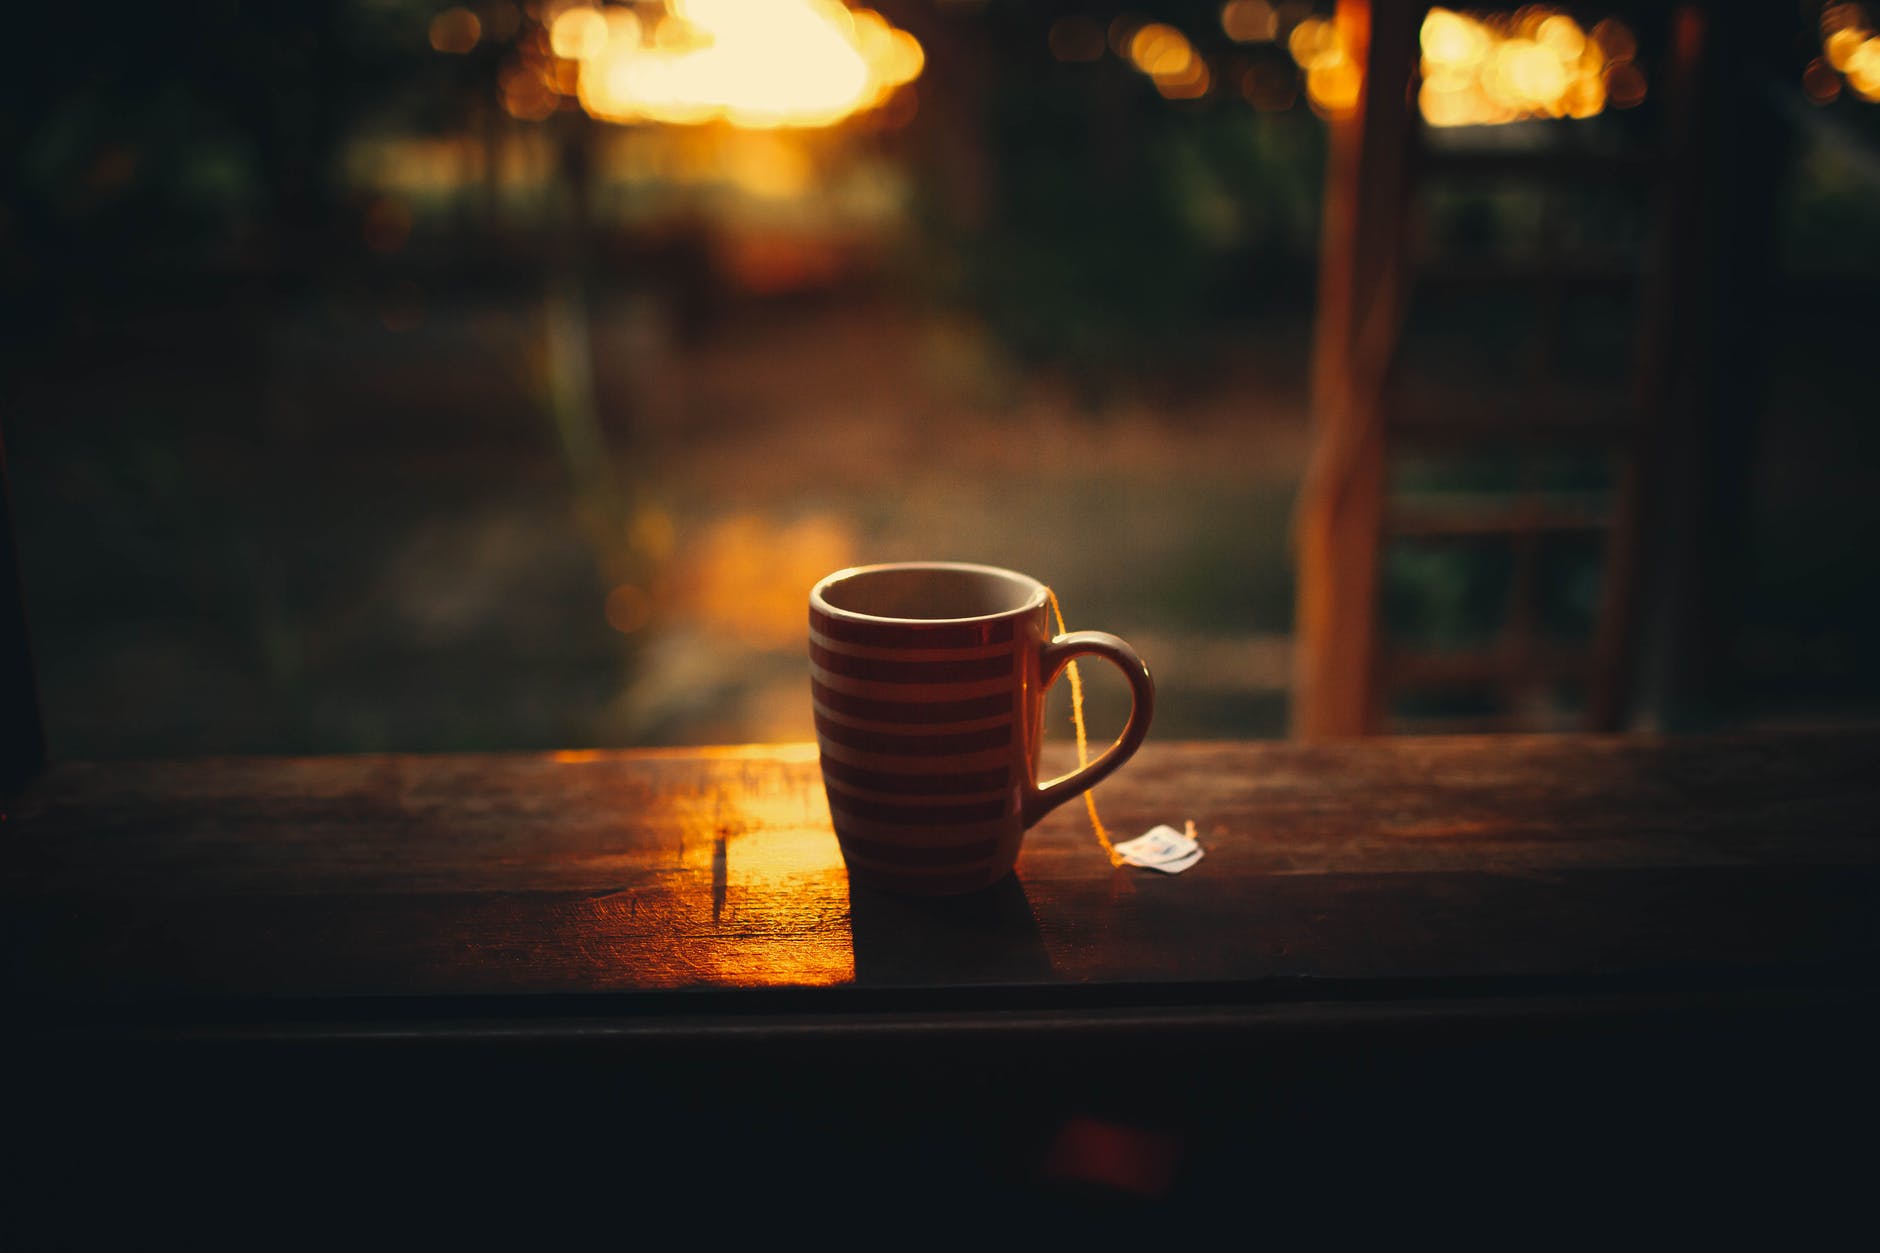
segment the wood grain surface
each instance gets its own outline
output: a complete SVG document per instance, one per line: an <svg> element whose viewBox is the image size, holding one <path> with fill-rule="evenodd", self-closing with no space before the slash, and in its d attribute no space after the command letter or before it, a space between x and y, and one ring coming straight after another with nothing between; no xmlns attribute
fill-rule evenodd
<svg viewBox="0 0 1880 1253"><path fill-rule="evenodd" d="M392 756L56 765L13 803L0 845L8 981L15 998L62 1006L347 998L375 1004L533 996L608 1010L640 1004L697 1008L777 990L828 990L791 1006L839 1007L858 994L954 993L958 1003L1045 1006L1454 995L1458 993L1856 986L1880 953L1880 736L1655 740L1602 737L1379 740L1338 744L1153 744L1098 793L1104 819L1120 836L1193 819L1208 853L1179 877L1107 865L1079 808L1055 813L1028 834L1017 876L989 893L932 902L851 890L831 829L813 746L475 756Z"/></svg>

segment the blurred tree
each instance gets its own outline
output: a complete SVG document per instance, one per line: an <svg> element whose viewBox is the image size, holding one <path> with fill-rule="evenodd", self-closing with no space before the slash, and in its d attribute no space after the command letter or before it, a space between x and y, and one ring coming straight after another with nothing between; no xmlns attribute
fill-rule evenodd
<svg viewBox="0 0 1880 1253"><path fill-rule="evenodd" d="M971 125L984 168L980 211L964 215L949 181L929 182L924 222L933 244L929 278L940 293L981 315L1004 348L1025 363L1062 366L1093 402L1121 383L1176 377L1209 350L1203 330L1280 288L1294 302L1309 288L1323 150L1323 130L1308 113L1257 113L1241 95L1240 80L1254 67L1255 54L1236 49L1221 32L1217 6L1174 0L1123 16L1140 24L1152 18L1177 22L1217 75L1202 99L1171 99L1114 48L1088 60L1061 61L1052 53L1052 25L1069 14L1090 22L1098 19L1061 5L991 7L932 58L922 93L979 97L971 114L949 111L945 126ZM933 159L924 170L931 180L958 180L958 164ZM1269 47L1260 54L1276 64L1283 54Z"/></svg>

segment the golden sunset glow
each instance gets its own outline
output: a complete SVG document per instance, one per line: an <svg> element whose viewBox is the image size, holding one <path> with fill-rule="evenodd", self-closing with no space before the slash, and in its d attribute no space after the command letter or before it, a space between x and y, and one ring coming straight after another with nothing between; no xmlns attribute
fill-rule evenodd
<svg viewBox="0 0 1880 1253"><path fill-rule="evenodd" d="M852 525L831 515L813 515L782 525L753 512L718 518L686 546L682 569L664 593L675 616L745 646L784 650L798 646L803 629L803 590L829 571L853 564L859 551Z"/></svg>
<svg viewBox="0 0 1880 1253"><path fill-rule="evenodd" d="M887 102L898 88L915 80L924 68L924 52L917 40L870 9L850 10L835 0L668 0L662 14L616 6L564 8L549 27L552 54L573 69L572 92L588 115L611 122L724 123L746 129L822 127Z"/></svg>

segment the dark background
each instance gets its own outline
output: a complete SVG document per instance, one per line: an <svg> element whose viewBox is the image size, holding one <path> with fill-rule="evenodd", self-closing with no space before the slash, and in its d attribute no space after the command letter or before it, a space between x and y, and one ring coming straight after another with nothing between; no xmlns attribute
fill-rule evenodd
<svg viewBox="0 0 1880 1253"><path fill-rule="evenodd" d="M1054 585L1071 620L1135 639L1159 674L1159 737L1247 737L1285 732L1292 602L1290 511L1308 449L1308 374L1326 134L1281 47L1229 42L1212 4L1142 3L1130 11L1177 24L1216 68L1217 88L1201 100L1166 100L1122 59L1055 60L1053 22L1122 13L1108 5L883 2L882 12L923 41L927 68L906 99L834 130L782 138L504 114L497 86L514 40L445 56L426 37L439 5L356 0L288 6L233 2L174 10L105 4L11 16L18 56L0 88L0 269L6 284L1 414L44 718L54 756L503 748L808 738L799 639L803 590L821 573L855 561L932 557L1012 564ZM1787 6L1728 56L1744 152L1779 178L1765 299L1737 311L1754 408L1731 535L1735 580L1703 634L1723 662L1698 702L1654 708L1660 725L1864 721L1880 708L1874 341L1880 276L1880 108L1848 91L1820 106L1802 93L1803 68L1820 53L1819 6ZM1430 197L1416 226L1424 257L1495 267L1575 242L1623 255L1638 245L1640 205L1599 187L1548 205L1525 192L1477 188ZM1508 562L1494 547L1407 545L1386 553L1385 611L1401 637L1460 646L1494 633ZM1414 306L1408 368L1486 388L1520 367L1530 308L1517 299ZM1574 307L1569 364L1595 385L1617 385L1631 364L1637 301L1624 295ZM1549 620L1566 635L1588 629L1603 553L1566 545L1546 567ZM1480 129L1491 143L1620 142L1655 123L1653 94L1640 108L1579 121ZM1485 454L1403 472L1429 490L1498 490L1514 471ZM1548 469L1566 489L1608 490L1607 468L1565 461ZM1120 721L1120 684L1092 676L1097 722ZM1649 79L1660 7L1631 11ZM487 5L487 32L528 15Z"/></svg>

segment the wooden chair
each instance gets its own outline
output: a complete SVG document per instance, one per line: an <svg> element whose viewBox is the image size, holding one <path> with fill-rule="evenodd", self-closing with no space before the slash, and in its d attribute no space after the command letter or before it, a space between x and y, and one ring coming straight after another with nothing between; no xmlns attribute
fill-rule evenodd
<svg viewBox="0 0 1880 1253"><path fill-rule="evenodd" d="M1726 242L1705 230L1719 130L1740 86L1705 78L1707 57L1745 25L1729 6L1653 5L1624 14L1662 41L1651 85L1658 122L1644 146L1618 151L1439 148L1419 120L1414 101L1420 30L1428 5L1341 0L1336 19L1346 47L1365 72L1358 108L1331 123L1313 382L1316 447L1295 518L1299 558L1293 731L1304 739L1407 729L1389 710L1392 698L1413 690L1473 691L1500 697L1500 713L1453 724L1453 729L1536 729L1520 712L1525 694L1563 682L1583 689L1579 721L1587 730L1617 730L1637 714L1639 655L1662 632L1702 637L1686 594L1681 612L1645 596L1650 579L1690 564L1692 536L1659 543L1711 480L1680 473L1667 458L1700 455L1708 398L1692 382L1699 360L1718 337L1700 314L1706 255ZM1406 384L1402 364L1412 302L1444 287L1530 292L1539 311L1534 358L1545 365L1559 358L1559 304L1568 291L1630 288L1638 309L1636 355L1628 394L1579 395L1542 367L1514 391L1432 399ZM1572 256L1445 275L1419 256L1411 227L1426 189L1460 180L1548 189L1631 187L1646 207L1646 239L1630 271ZM1491 538L1512 550L1500 634L1485 646L1429 652L1390 638L1380 596L1385 553L1394 542L1477 542ZM1612 466L1611 489L1601 496L1560 496L1528 482L1487 502L1408 496L1392 483L1403 460L1491 446L1526 464L1561 447L1593 451ZM1604 541L1603 569L1591 639L1561 645L1539 628L1543 546L1567 535ZM1738 235L1768 227L1738 208Z"/></svg>

